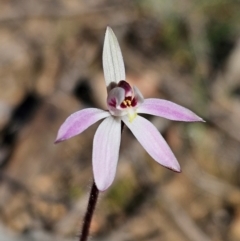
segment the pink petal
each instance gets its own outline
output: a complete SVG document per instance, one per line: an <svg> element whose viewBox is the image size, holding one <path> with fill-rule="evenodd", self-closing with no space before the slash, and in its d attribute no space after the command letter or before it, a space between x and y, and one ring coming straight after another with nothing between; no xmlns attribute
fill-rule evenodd
<svg viewBox="0 0 240 241"><path fill-rule="evenodd" d="M172 102L166 100L150 98L151 99L145 99L143 103L139 107L137 111L139 113L149 114L158 116L166 118L171 120L180 121L192 122L199 121L203 121L204 123L204 120L188 109Z"/></svg>
<svg viewBox="0 0 240 241"><path fill-rule="evenodd" d="M144 118L140 116L137 116L131 123L125 115L124 117L122 117L123 122L125 123L132 132L137 139L152 158L160 164L168 168L177 172L180 172L180 167L178 162L175 157L170 148L157 129L153 124Z"/></svg>
<svg viewBox="0 0 240 241"><path fill-rule="evenodd" d="M61 126L58 132L58 134L55 143L57 143L63 141L72 137L79 134L85 130L90 126L101 119L102 119L110 115L110 113L109 112L94 108L88 108L76 112L69 116Z"/></svg>
<svg viewBox="0 0 240 241"><path fill-rule="evenodd" d="M116 171L119 154L120 143L121 135L121 122L120 118L115 118L111 116L103 121L98 128L95 134L93 144L93 172L96 185L99 190L102 191L106 190L112 183L114 179Z"/></svg>

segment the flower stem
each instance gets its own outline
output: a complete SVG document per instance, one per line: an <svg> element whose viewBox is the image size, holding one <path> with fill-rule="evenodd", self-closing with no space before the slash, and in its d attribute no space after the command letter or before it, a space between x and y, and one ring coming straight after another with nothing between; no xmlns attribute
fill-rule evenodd
<svg viewBox="0 0 240 241"><path fill-rule="evenodd" d="M91 190L89 199L88 204L87 210L83 221L83 225L81 235L79 241L87 241L88 236L89 232L89 230L92 218L94 212L98 197L99 193L99 191L96 186L94 181Z"/></svg>

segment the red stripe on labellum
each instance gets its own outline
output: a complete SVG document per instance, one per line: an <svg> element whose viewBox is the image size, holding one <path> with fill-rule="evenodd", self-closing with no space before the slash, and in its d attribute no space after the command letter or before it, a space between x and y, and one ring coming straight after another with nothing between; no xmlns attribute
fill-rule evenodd
<svg viewBox="0 0 240 241"><path fill-rule="evenodd" d="M136 106L138 102L137 101L135 97L134 97L131 102L131 106L134 107Z"/></svg>
<svg viewBox="0 0 240 241"><path fill-rule="evenodd" d="M123 80L118 83L118 87L120 87L124 89L125 91L125 96L128 97L132 96L133 95L133 91L131 87L126 81Z"/></svg>
<svg viewBox="0 0 240 241"><path fill-rule="evenodd" d="M116 100L117 99L113 98L109 101L108 105L114 107L116 107Z"/></svg>

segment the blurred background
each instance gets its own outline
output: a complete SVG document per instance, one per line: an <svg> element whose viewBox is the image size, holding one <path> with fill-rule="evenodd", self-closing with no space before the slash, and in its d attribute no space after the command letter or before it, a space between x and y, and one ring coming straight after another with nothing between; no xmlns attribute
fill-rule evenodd
<svg viewBox="0 0 240 241"><path fill-rule="evenodd" d="M158 117L147 116L161 132L175 154L182 168L182 173L178 174L164 168L153 161L128 130L124 130L117 173L114 183L106 192L101 193L91 228L91 240L96 241L159 241L240 241L240 50L240 2L235 0L137 0L133 1L121 0L41 0L0 0L0 241L77 241L92 181L92 170L91 157L93 137L99 122L80 135L57 145L53 144L59 127L68 115L80 109L89 107L106 108L106 91L102 67L102 49L106 26L111 26L118 38L126 65L127 81L139 88L145 97L164 98L189 108L205 119L207 123L185 123L169 121Z"/></svg>

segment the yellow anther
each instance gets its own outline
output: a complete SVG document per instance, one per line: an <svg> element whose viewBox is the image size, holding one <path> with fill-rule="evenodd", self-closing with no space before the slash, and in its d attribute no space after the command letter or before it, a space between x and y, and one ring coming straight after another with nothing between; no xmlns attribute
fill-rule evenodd
<svg viewBox="0 0 240 241"><path fill-rule="evenodd" d="M131 106L131 101L130 100L126 100L127 105L130 106Z"/></svg>
<svg viewBox="0 0 240 241"><path fill-rule="evenodd" d="M127 106L127 101L125 99L122 103L126 106Z"/></svg>

